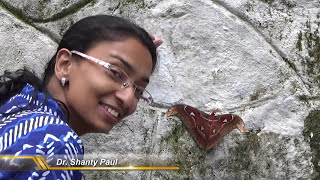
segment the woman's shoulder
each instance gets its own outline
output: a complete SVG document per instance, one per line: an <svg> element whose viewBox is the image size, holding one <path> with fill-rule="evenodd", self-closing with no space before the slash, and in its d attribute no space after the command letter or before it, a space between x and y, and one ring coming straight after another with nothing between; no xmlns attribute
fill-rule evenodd
<svg viewBox="0 0 320 180"><path fill-rule="evenodd" d="M26 156L42 156L45 162L51 166L55 166L55 161L60 158L69 161L73 158L76 159L82 159L84 152L82 142L76 133L69 127L67 123L60 119L58 115L49 111L35 110L24 110L14 114L0 118L3 126L0 126L0 154L3 155ZM65 179L62 177L72 177L81 179L82 173L79 171L47 171L43 172L37 171L26 171L22 172L10 171L0 171L0 177L13 177L16 179L27 179L28 177L32 177L36 178L45 177L49 179L58 179L56 178ZM22 164L24 159L13 159L0 164L0 166L14 169L18 167Z"/></svg>
<svg viewBox="0 0 320 180"><path fill-rule="evenodd" d="M61 119L56 114L48 112L37 110L25 110L14 114L3 117L0 123L0 154L15 154L21 151L26 151L27 149L31 149L26 152L33 154L32 151L36 148L40 152L47 153L40 147L45 147L50 144L55 146L56 152L60 154L59 152L63 153L64 149L69 147L67 146L71 146L76 150L71 154L83 154L83 146L81 141L77 134L68 126L68 124Z"/></svg>
<svg viewBox="0 0 320 180"><path fill-rule="evenodd" d="M61 133L65 133L68 131L73 131L65 121L61 119L58 115L51 112L41 110L37 109L31 110L24 110L8 115L2 117L0 113L0 137L7 133L17 135L17 137L21 137L31 132L35 132L45 131L47 132L51 130L54 134Z"/></svg>
<svg viewBox="0 0 320 180"><path fill-rule="evenodd" d="M22 110L12 114L6 115L4 115L0 114L0 130L5 126L10 126L25 123L28 125L28 123L32 123L28 126L33 125L32 128L37 128L43 126L41 125L54 124L66 124L58 115L53 113L54 112L49 112L38 109L34 109L30 110Z"/></svg>

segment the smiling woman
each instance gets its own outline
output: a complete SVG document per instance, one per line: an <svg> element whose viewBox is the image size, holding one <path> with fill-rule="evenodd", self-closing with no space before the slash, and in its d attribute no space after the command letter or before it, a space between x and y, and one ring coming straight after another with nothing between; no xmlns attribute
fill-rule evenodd
<svg viewBox="0 0 320 180"><path fill-rule="evenodd" d="M0 78L0 155L43 155L48 163L53 160L54 155L59 155L69 162L71 157L80 157L83 153L83 146L78 136L93 132L107 132L122 119L134 112L139 102L152 103L152 97L145 89L148 84L150 76L157 62L156 47L161 44L161 40L156 40L140 27L128 21L118 17L103 15L99 15L85 18L74 24L64 35L55 54L48 63L42 80L36 77L33 73L26 69L10 72L6 71ZM74 179L81 179L82 175L81 171L52 171L44 173L37 171L0 171L0 179L40 179L44 177L48 179L63 179L68 176ZM2 161L1 166L19 166L19 160Z"/></svg>

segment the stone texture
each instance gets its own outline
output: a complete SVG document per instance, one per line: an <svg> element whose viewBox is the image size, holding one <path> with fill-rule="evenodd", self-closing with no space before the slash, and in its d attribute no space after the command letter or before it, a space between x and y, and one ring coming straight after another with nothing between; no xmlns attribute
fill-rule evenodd
<svg viewBox="0 0 320 180"><path fill-rule="evenodd" d="M50 21L60 17L67 14L72 12L72 10L70 9L78 8L87 4L90 3L90 0L62 0L64 1L58 0L46 0L42 1L36 0L23 1L15 0L3 0L4 5L18 13L22 16L31 20L35 22L39 21L40 22ZM59 17L58 14L62 14Z"/></svg>
<svg viewBox="0 0 320 180"><path fill-rule="evenodd" d="M314 166L316 172L314 172L313 177L314 175L314 179L319 178L320 178L320 147L320 127L319 123L320 115L320 111L318 110L314 111L311 111L307 118L305 120L305 127L303 133L306 140L306 141L310 143L311 151L313 154L312 158L312 162Z"/></svg>
<svg viewBox="0 0 320 180"><path fill-rule="evenodd" d="M4 9L0 7L0 15L1 19L0 26L0 42L1 46L0 51L0 72L2 72L6 69L17 69L26 66L31 68L38 72L38 75L41 75L44 70L44 66L54 53L56 45L53 41L44 34L38 31L33 27L26 24L20 19L18 19L10 13Z"/></svg>
<svg viewBox="0 0 320 180"><path fill-rule="evenodd" d="M304 1L292 0L242 0L237 3L227 0L218 0L219 3L226 7L258 29L262 36L266 38L267 41L271 43L274 48L290 66L304 82L312 94L319 96L320 78L319 74L320 64L320 38L319 34L320 16L320 2L317 0Z"/></svg>
<svg viewBox="0 0 320 180"><path fill-rule="evenodd" d="M319 41L320 7L318 0L242 0L238 1L224 0L204 0L186 1L163 0L61 1L30 1L26 2L1 0L0 12L3 19L0 29L0 41L4 48L0 52L5 59L1 60L0 70L19 63L34 64L43 63L43 58L48 59L46 53L41 53L40 49L49 48L44 52L55 52L53 40L57 42L63 33L71 24L84 17L100 13L117 15L131 19L165 41L158 49L160 62L148 88L154 97L155 103L147 109L140 109L118 125L108 134L92 134L82 137L85 144L86 157L118 157L120 166L179 166L181 171L112 171L86 172L85 179L243 179L319 179L319 145L318 126L311 125L320 122L318 114L320 106L320 45ZM176 103L189 104L207 112L217 108L222 112L231 112L241 115L249 131L245 136L235 130L225 137L209 153L199 149L179 119L165 117L166 108ZM37 65L34 70L43 71Z"/></svg>

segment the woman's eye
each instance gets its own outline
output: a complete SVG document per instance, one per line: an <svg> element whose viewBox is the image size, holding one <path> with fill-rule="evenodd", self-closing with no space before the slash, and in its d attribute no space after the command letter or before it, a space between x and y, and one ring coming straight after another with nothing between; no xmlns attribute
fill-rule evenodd
<svg viewBox="0 0 320 180"><path fill-rule="evenodd" d="M114 74L113 75L119 78L121 78L121 72L119 72L115 70L111 69L110 71Z"/></svg>
<svg viewBox="0 0 320 180"><path fill-rule="evenodd" d="M126 77L121 71L115 69L111 69L111 68L107 71L109 72L108 74L112 80L113 79L114 81L121 82L126 80L125 76Z"/></svg>
<svg viewBox="0 0 320 180"><path fill-rule="evenodd" d="M136 87L135 91L135 95L137 99L140 99L143 94L144 91L145 90L138 87Z"/></svg>

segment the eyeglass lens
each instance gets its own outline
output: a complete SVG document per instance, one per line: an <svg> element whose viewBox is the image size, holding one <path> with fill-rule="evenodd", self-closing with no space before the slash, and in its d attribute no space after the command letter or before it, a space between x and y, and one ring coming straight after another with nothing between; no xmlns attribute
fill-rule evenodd
<svg viewBox="0 0 320 180"><path fill-rule="evenodd" d="M121 84L122 85L129 85L129 81L130 82L129 78L125 72L119 68L115 66L111 65L110 67L109 65L108 71L107 71L110 78L114 81ZM147 92L145 92L144 88L134 85L134 95L137 100L143 99L141 100L146 101L149 103L151 102L151 95Z"/></svg>
<svg viewBox="0 0 320 180"><path fill-rule="evenodd" d="M121 87L124 88L131 84L129 83L131 82L128 76L123 70L116 66L112 65L108 63L106 67L106 62L104 62L101 60L87 55L77 51L71 51L71 52L80 56L87 59L97 63L103 66L107 69L108 76L115 82L121 84ZM146 105L150 104L152 101L152 97L150 93L143 88L134 84L133 83L134 89L134 94L135 98L139 101L141 99L143 100L139 102L139 104L142 103L142 104L146 103Z"/></svg>

